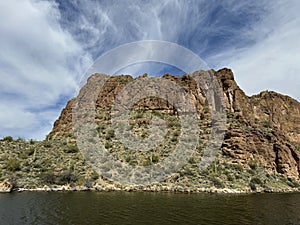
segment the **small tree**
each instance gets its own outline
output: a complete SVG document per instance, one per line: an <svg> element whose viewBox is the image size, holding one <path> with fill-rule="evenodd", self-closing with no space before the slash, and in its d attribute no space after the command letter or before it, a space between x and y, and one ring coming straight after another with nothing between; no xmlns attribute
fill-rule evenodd
<svg viewBox="0 0 300 225"><path fill-rule="evenodd" d="M10 142L14 141L13 140L13 137L11 136L7 136L3 138L3 141Z"/></svg>

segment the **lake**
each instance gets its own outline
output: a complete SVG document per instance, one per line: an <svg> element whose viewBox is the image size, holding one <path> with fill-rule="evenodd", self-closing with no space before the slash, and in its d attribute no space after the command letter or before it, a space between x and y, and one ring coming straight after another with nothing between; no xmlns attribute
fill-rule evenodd
<svg viewBox="0 0 300 225"><path fill-rule="evenodd" d="M46 224L125 224L157 224L161 225L168 224L283 224L300 224L300 193L266 194L210 194L206 193L194 194L158 193L136 192L37 192L24 192L22 193L0 194L0 225L13 224L35 224L39 225Z"/></svg>

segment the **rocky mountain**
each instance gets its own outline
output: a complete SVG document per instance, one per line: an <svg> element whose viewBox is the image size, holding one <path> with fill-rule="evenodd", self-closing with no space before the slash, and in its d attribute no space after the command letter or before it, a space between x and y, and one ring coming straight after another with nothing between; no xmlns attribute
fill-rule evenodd
<svg viewBox="0 0 300 225"><path fill-rule="evenodd" d="M249 97L241 90L235 81L233 73L230 69L225 68L218 71L213 71L222 88L227 110L227 129L221 151L222 153L221 158L240 164L246 169L251 162L255 162L271 173L276 172L284 175L287 177L299 178L300 170L300 153L299 149L300 137L300 103L289 97L270 91L264 91L257 95ZM111 77L102 89L98 96L97 103L97 109L105 109L109 110L115 98L125 85L135 79L128 75L121 76ZM204 114L206 109L204 91L194 83L192 78L188 75L180 77L167 74L162 77L171 80L183 86L190 96L197 108L200 114ZM68 102L67 106L63 110L59 118L55 123L52 131L47 138L51 139L58 139L67 136L72 136L72 109L73 99ZM163 112L174 109L166 102L161 99L151 100L145 98L143 102L138 102L139 106L143 106L145 110L155 110L159 112ZM96 74L89 78L88 82L93 82L93 78Z"/></svg>

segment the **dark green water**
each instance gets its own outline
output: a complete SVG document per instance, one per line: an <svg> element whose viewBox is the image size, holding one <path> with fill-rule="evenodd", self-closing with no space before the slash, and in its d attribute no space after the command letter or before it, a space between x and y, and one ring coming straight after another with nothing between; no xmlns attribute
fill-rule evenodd
<svg viewBox="0 0 300 225"><path fill-rule="evenodd" d="M72 192L62 193L54 192L50 193L42 192L26 192L22 193L0 194L0 225L13 224L93 224L157 224L161 225L166 224L300 224L300 194L260 194L238 195L210 194L184 194L162 193L132 193L110 192L106 193L94 192Z"/></svg>

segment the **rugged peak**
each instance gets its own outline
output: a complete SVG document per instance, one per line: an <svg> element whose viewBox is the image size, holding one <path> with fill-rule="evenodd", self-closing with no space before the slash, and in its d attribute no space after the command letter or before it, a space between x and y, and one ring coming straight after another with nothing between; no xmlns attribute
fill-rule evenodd
<svg viewBox="0 0 300 225"><path fill-rule="evenodd" d="M147 78L148 76L147 72L146 74L145 72L144 74L138 77L139 78Z"/></svg>
<svg viewBox="0 0 300 225"><path fill-rule="evenodd" d="M248 123L249 122L243 118L249 118L252 113L252 108L249 99L243 91L239 87L234 79L234 75L231 69L225 68L215 71L215 75L217 78L221 87L222 87L226 106L230 113L231 113L236 117L241 118L244 122Z"/></svg>
<svg viewBox="0 0 300 225"><path fill-rule="evenodd" d="M298 101L294 99L289 96L285 95L272 91L266 90L261 92L257 95L253 95L252 98L256 98L271 99L282 99L280 100L290 102L297 105L298 104L300 103Z"/></svg>
<svg viewBox="0 0 300 225"><path fill-rule="evenodd" d="M221 86L223 87L224 92L231 91L239 90L243 92L244 93L239 87L236 82L234 78L234 75L231 69L225 68L224 68L215 72L215 75L219 81Z"/></svg>
<svg viewBox="0 0 300 225"><path fill-rule="evenodd" d="M168 79L176 82L177 81L178 81L182 79L178 76L176 76L169 74L164 74L162 77L166 79Z"/></svg>
<svg viewBox="0 0 300 225"><path fill-rule="evenodd" d="M231 69L226 68L222 68L224 69L221 69L216 72L216 76L223 82L227 80L235 81L234 80L234 75Z"/></svg>

